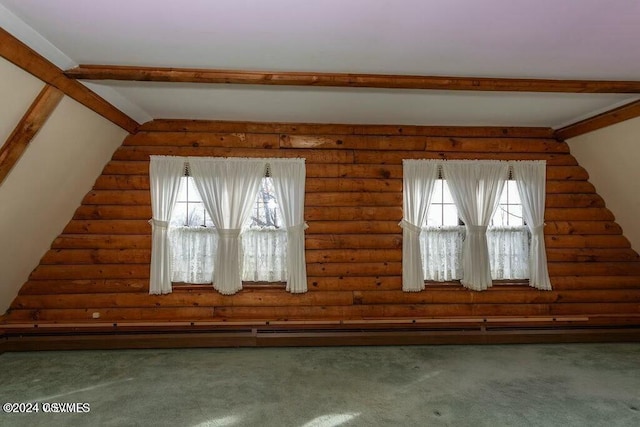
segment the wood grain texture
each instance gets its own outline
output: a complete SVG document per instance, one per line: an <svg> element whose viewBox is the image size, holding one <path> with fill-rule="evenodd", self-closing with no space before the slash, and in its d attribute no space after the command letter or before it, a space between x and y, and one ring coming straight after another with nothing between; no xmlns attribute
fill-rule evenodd
<svg viewBox="0 0 640 427"><path fill-rule="evenodd" d="M487 91L533 92L586 93L640 93L640 82L634 81L568 80L497 78L441 76L429 76L335 73L227 70L128 66L83 64L64 73L69 77L77 79L98 80L148 81L163 82L225 84L275 85L328 87L361 87L368 88L442 90Z"/></svg>
<svg viewBox="0 0 640 427"><path fill-rule="evenodd" d="M52 86L47 84L43 88L1 148L0 149L0 185L14 166L17 163L31 141L44 125L59 103L64 95L61 91Z"/></svg>
<svg viewBox="0 0 640 427"><path fill-rule="evenodd" d="M544 127L476 127L442 126L390 125L359 125L337 124L289 123L272 123L225 121L197 120L157 119L140 125L139 131L168 132L175 132L254 133L283 134L346 135L388 135L403 136L420 135L438 137L458 136L463 137L498 137L553 138L553 129Z"/></svg>
<svg viewBox="0 0 640 427"><path fill-rule="evenodd" d="M139 124L134 120L74 79L66 77L60 69L0 27L0 56L57 89L130 133L135 133Z"/></svg>

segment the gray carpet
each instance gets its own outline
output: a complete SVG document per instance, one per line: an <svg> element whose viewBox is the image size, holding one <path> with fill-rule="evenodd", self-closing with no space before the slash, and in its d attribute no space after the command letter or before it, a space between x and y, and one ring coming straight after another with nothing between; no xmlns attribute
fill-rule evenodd
<svg viewBox="0 0 640 427"><path fill-rule="evenodd" d="M0 413L0 426L280 426L313 427L348 426L640 426L640 344L573 344L566 345L452 346L230 349L151 350L8 353L0 355L0 402L38 402L38 413ZM50 411L63 409L57 403L87 403L78 406L89 413L44 413L43 405Z"/></svg>

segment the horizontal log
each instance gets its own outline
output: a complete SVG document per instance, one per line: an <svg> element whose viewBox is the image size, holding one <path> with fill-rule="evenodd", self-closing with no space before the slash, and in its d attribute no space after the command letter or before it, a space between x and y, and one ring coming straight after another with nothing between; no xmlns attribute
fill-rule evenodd
<svg viewBox="0 0 640 427"><path fill-rule="evenodd" d="M390 290L401 289L402 283L400 276L371 276L353 277L337 276L333 277L329 276L308 276L308 289L313 292L315 291L319 292L339 290L345 291L362 290L370 290L374 289L381 290Z"/></svg>
<svg viewBox="0 0 640 427"><path fill-rule="evenodd" d="M92 190L149 190L150 186L149 175L106 175L102 174L96 181Z"/></svg>
<svg viewBox="0 0 640 427"><path fill-rule="evenodd" d="M112 160L107 163L102 171L102 175L148 175L149 171L149 161L148 159L145 161L124 161Z"/></svg>
<svg viewBox="0 0 640 427"><path fill-rule="evenodd" d="M552 180L546 180L546 190L547 194L556 193L596 193L595 187L591 183L586 181Z"/></svg>
<svg viewBox="0 0 640 427"><path fill-rule="evenodd" d="M487 137L513 137L536 138L549 138L553 136L553 129L541 127L484 127L437 126L393 125L361 125L337 124L276 123L246 122L199 120L164 119L157 119L141 125L139 131L178 132L197 132L232 133L236 132L290 134L308 134L323 135L327 134L354 135L413 135L436 136Z"/></svg>
<svg viewBox="0 0 640 427"><path fill-rule="evenodd" d="M550 314L559 315L589 315L612 314L616 314L620 315L625 313L637 315L640 311L640 304L636 303L569 303L565 304L554 304L550 306Z"/></svg>
<svg viewBox="0 0 640 427"><path fill-rule="evenodd" d="M346 277L363 276L396 276L402 273L402 262L393 262L385 261L383 262L372 262L320 263L311 263L307 262L307 274L318 277L325 276L342 276Z"/></svg>
<svg viewBox="0 0 640 427"><path fill-rule="evenodd" d="M402 236L399 234L360 235L350 235L346 234L340 235L323 235L307 234L306 239L306 248L311 250L326 249L393 249L402 247Z"/></svg>
<svg viewBox="0 0 640 427"><path fill-rule="evenodd" d="M350 250L337 250L307 250L305 254L307 264L316 263L360 263L383 262L398 262L402 261L402 251L399 249L372 249ZM312 275L308 270L308 275Z"/></svg>
<svg viewBox="0 0 640 427"><path fill-rule="evenodd" d="M560 276L583 275L587 276L610 275L618 276L629 275L640 275L640 263L636 262L600 262L584 263L578 262L574 263L568 262L549 262L548 267L550 276Z"/></svg>
<svg viewBox="0 0 640 427"><path fill-rule="evenodd" d="M546 248L548 262L590 262L613 261L639 261L640 259L637 253L630 248Z"/></svg>
<svg viewBox="0 0 640 427"><path fill-rule="evenodd" d="M630 248L631 246L628 240L622 235L589 235L585 236L581 235L545 235L545 244L547 248Z"/></svg>
<svg viewBox="0 0 640 427"><path fill-rule="evenodd" d="M602 276L554 276L550 278L553 288L558 290L569 289L640 289L640 276L616 276L612 275Z"/></svg>
<svg viewBox="0 0 640 427"><path fill-rule="evenodd" d="M426 151L422 152L418 151L394 151L384 152L384 155L376 151L354 151L354 162L357 164L383 164L387 165L402 164L402 160L407 159L430 159L453 160L545 160L548 165L561 166L577 166L578 164L575 158L569 154L545 153L507 153L501 152L497 153L479 152L448 152ZM317 150L323 152L326 150Z"/></svg>
<svg viewBox="0 0 640 427"><path fill-rule="evenodd" d="M331 192L329 193L309 193L305 194L305 207L316 207L320 206L333 207L353 206L357 207L376 206L402 206L402 193L385 193L355 192Z"/></svg>
<svg viewBox="0 0 640 427"><path fill-rule="evenodd" d="M97 293L115 293L138 292L148 293L149 287L149 281L146 279L82 279L66 280L62 279L60 280L31 280L26 282L20 290L20 295L64 294Z"/></svg>
<svg viewBox="0 0 640 427"><path fill-rule="evenodd" d="M566 291L539 291L532 288L523 287L510 290L505 290L499 287L495 287L483 292L476 292L461 288L449 290L432 290L428 288L423 292L404 292L400 290L392 291L354 291L354 303L363 305L382 304L527 304L554 303L558 302L567 303L598 302L640 302L640 289L634 290L588 290Z"/></svg>
<svg viewBox="0 0 640 427"><path fill-rule="evenodd" d="M116 235L99 235L67 234L62 234L56 238L52 244L51 249L151 249L151 239L150 235L146 236Z"/></svg>
<svg viewBox="0 0 640 427"><path fill-rule="evenodd" d="M28 280L71 280L80 278L87 279L148 279L150 272L149 264L122 264L80 265L47 265L41 264L33 270Z"/></svg>
<svg viewBox="0 0 640 427"><path fill-rule="evenodd" d="M131 220L144 219L148 220L152 217L151 206L149 205L142 206L130 205L81 205L75 212L73 219L78 220L98 219L109 220Z"/></svg>
<svg viewBox="0 0 640 427"><path fill-rule="evenodd" d="M547 165L546 172L546 176L547 180L573 180L580 181L589 179L589 174L583 167L579 166L559 166Z"/></svg>
<svg viewBox="0 0 640 427"><path fill-rule="evenodd" d="M352 150L271 150L267 151L260 149L238 148L196 147L190 147L138 146L134 147L126 146L122 146L115 151L112 160L131 161L148 161L150 155L189 156L232 157L250 157L297 158L305 158L307 163L353 163L354 158Z"/></svg>
<svg viewBox="0 0 640 427"><path fill-rule="evenodd" d="M159 296L142 293L83 294L42 295L36 296L28 295L18 296L12 305L12 309L59 309L63 308L74 309L90 307L96 309L103 308L149 308L182 307L244 306L248 307L259 306L275 306L279 307L296 306L329 305L336 306L353 304L353 292L319 292L300 294L291 294L282 290L277 291L267 290L263 291L249 290L244 290L232 296L226 296L212 290L207 292L175 292L170 294Z"/></svg>
<svg viewBox="0 0 640 427"><path fill-rule="evenodd" d="M123 142L123 146L140 146L209 147L236 148L251 148L274 149L279 148L279 135L275 134L230 133L178 132L139 132L135 134L127 136Z"/></svg>
<svg viewBox="0 0 640 427"><path fill-rule="evenodd" d="M151 226L147 220L80 220L74 219L69 222L62 232L65 234L111 234L134 235L149 235L151 232Z"/></svg>
<svg viewBox="0 0 640 427"><path fill-rule="evenodd" d="M592 207L582 208L551 208L547 207L545 211L545 219L547 222L552 221L614 221L615 218L612 212L608 209L604 207L590 208Z"/></svg>
<svg viewBox="0 0 640 427"><path fill-rule="evenodd" d="M594 193L590 194L583 194L580 193L576 194L547 194L546 199L546 207L553 208L598 207L605 207L605 203L601 196Z"/></svg>
<svg viewBox="0 0 640 427"><path fill-rule="evenodd" d="M73 264L77 265L82 264L144 264L149 265L151 258L151 249L52 249L47 252L40 261L40 265L55 264Z"/></svg>
<svg viewBox="0 0 640 427"><path fill-rule="evenodd" d="M306 193L325 192L402 192L402 179L388 179L380 178L376 179L354 178L310 178L306 178L305 189ZM149 190L149 180L148 175L102 175L96 180L93 190ZM595 188L591 183L584 181L552 180L547 180L546 187L547 193L595 193Z"/></svg>
<svg viewBox="0 0 640 427"><path fill-rule="evenodd" d="M525 153L542 152L569 153L568 144L551 139L502 138L431 137L401 136L362 136L340 135L293 135L281 134L280 139L280 147L298 149L345 149L368 150L414 150L466 152L521 152Z"/></svg>
<svg viewBox="0 0 640 427"><path fill-rule="evenodd" d="M579 234L596 234L600 235L613 234L622 234L622 229L617 223L609 221L548 221L544 228L544 233L548 235Z"/></svg>
<svg viewBox="0 0 640 427"><path fill-rule="evenodd" d="M308 221L309 228L306 233L321 234L380 234L397 233L401 230L397 221L392 220L390 221Z"/></svg>

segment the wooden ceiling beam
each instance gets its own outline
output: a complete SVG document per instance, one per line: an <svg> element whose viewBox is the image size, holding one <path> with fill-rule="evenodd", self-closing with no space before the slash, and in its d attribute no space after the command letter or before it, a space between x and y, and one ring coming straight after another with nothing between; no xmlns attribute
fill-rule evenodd
<svg viewBox="0 0 640 427"><path fill-rule="evenodd" d="M247 133L325 135L374 135L407 136L469 137L479 137L542 138L553 138L553 129L544 127L509 127L473 126L428 126L406 125L368 125L334 124L290 123L274 123L201 120L157 119L145 123L140 126L139 131L160 132L194 132Z"/></svg>
<svg viewBox="0 0 640 427"><path fill-rule="evenodd" d="M0 149L0 184L2 183L13 167L18 161L30 142L42 127L53 112L60 101L64 96L63 92L52 86L47 84L42 90L33 102L30 107L7 140Z"/></svg>
<svg viewBox="0 0 640 427"><path fill-rule="evenodd" d="M0 28L0 56L62 92L130 133L135 133L139 124L127 115L74 79L68 78L59 68L13 36L4 29Z"/></svg>
<svg viewBox="0 0 640 427"><path fill-rule="evenodd" d="M555 139L564 140L571 138L590 132L627 120L640 117L640 100L638 100L614 109L586 119L559 129L554 132Z"/></svg>
<svg viewBox="0 0 640 427"><path fill-rule="evenodd" d="M114 80L193 83L267 85L376 88L397 89L488 91L528 92L583 93L640 93L640 81L559 80L463 77L363 74L299 72L277 72L201 69L97 65L81 65L65 72L66 77L77 79L92 80Z"/></svg>

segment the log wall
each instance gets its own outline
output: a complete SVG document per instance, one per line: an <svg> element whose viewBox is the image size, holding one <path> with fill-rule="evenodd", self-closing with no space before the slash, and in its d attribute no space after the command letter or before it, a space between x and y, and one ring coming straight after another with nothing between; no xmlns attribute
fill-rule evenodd
<svg viewBox="0 0 640 427"><path fill-rule="evenodd" d="M588 174L569 152L568 145L542 132L486 129L424 128L238 124L152 122L136 134L127 136L60 236L53 243L13 303L5 322L51 322L274 321L359 320L390 321L433 318L511 318L581 316L593 323L616 324L635 322L640 312L640 261L611 213L588 180ZM248 286L235 296L222 296L208 286L183 287L166 296L148 296L150 237L149 155L192 156L305 157L307 166L305 217L310 226L305 235L309 293L291 296L282 286ZM418 294L401 292L402 233L398 223L402 216L402 158L547 160L547 186L545 238L553 291L539 291L522 284L500 284L484 292L468 291L456 283L434 284Z"/></svg>

